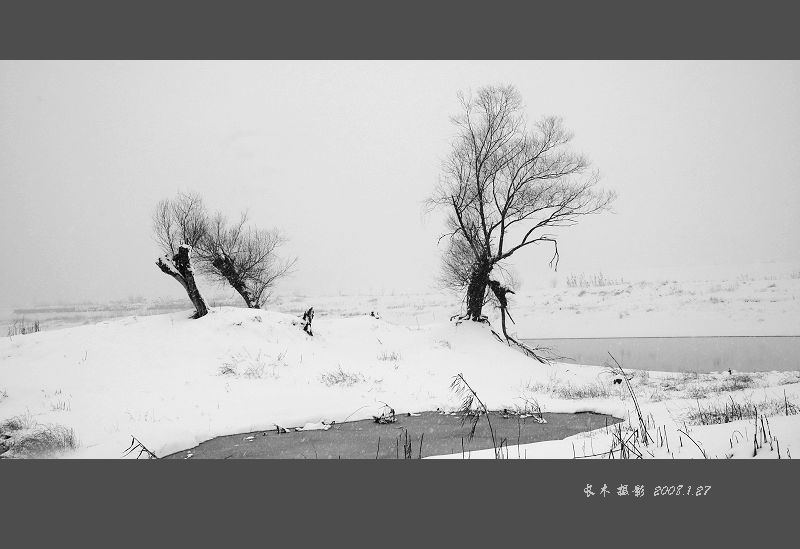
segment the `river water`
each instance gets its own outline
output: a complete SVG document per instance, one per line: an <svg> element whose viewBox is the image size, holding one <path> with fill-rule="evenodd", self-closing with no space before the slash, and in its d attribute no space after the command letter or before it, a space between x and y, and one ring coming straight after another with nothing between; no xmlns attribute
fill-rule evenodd
<svg viewBox="0 0 800 549"><path fill-rule="evenodd" d="M609 351L625 368L662 371L691 371L702 372L721 371L729 369L743 372L800 370L800 336L756 336L750 337L732 336L728 337L663 337L552 339L524 340L528 345L550 347L568 362L601 366L611 361Z"/></svg>

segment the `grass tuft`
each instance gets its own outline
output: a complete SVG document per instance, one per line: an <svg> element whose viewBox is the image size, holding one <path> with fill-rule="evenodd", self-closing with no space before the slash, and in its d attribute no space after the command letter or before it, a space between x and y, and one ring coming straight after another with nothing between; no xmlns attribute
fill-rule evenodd
<svg viewBox="0 0 800 549"><path fill-rule="evenodd" d="M715 377L711 374L699 374L695 372L686 372L676 376L665 377L658 380L657 390L664 391L684 392L686 397L692 399L703 399L714 394L746 390L759 386L764 374L753 373L749 374L739 373L722 377Z"/></svg>
<svg viewBox="0 0 800 549"><path fill-rule="evenodd" d="M696 425L711 425L746 419L752 419L760 416L795 415L800 413L800 407L784 396L783 398L765 398L762 402L755 403L748 398L738 403L731 398L727 401L719 401L709 404L703 405L698 402L697 408L690 410L686 418L687 422Z"/></svg>
<svg viewBox="0 0 800 549"><path fill-rule="evenodd" d="M77 448L79 444L73 429L62 425L54 424L39 425L29 413L24 416L16 416L3 421L0 425L0 433L9 436L4 442L8 457L21 458L28 458L47 457L68 450Z"/></svg>
<svg viewBox="0 0 800 549"><path fill-rule="evenodd" d="M381 361L385 361L396 362L401 360L401 354L395 351L389 352L384 351L376 358Z"/></svg>
<svg viewBox="0 0 800 549"><path fill-rule="evenodd" d="M781 385L800 383L800 371L795 371L791 372L787 372L781 376L781 378L778 383Z"/></svg>
<svg viewBox="0 0 800 549"><path fill-rule="evenodd" d="M71 411L71 403L67 401L61 400L56 401L52 403L51 402L50 407L52 411Z"/></svg>
<svg viewBox="0 0 800 549"><path fill-rule="evenodd" d="M7 333L8 337L19 335L22 335L39 332L41 329L39 320L36 320L32 323L27 323L24 318L19 319L14 319L8 327Z"/></svg>
<svg viewBox="0 0 800 549"><path fill-rule="evenodd" d="M618 279L610 279L601 272L600 273L587 276L582 272L578 275L572 274L566 278L566 285L571 288L603 287L624 284L624 280L622 278Z"/></svg>
<svg viewBox="0 0 800 549"><path fill-rule="evenodd" d="M18 415L5 420L0 425L0 433L9 433L33 428L37 424L30 413L26 413L25 415Z"/></svg>
<svg viewBox="0 0 800 549"><path fill-rule="evenodd" d="M320 375L322 383L329 387L336 386L342 386L349 387L367 381L363 374L356 372L348 372L342 369L340 364L336 370L331 372L326 372Z"/></svg>
<svg viewBox="0 0 800 549"><path fill-rule="evenodd" d="M549 393L561 399L568 399L572 400L598 398L606 398L613 395L608 386L600 382L595 382L583 385L574 385L570 382L563 383L559 380L551 380L547 383L529 383L525 388L530 391L536 393Z"/></svg>
<svg viewBox="0 0 800 549"><path fill-rule="evenodd" d="M10 446L10 450L15 456L24 457L42 457L77 448L78 443L73 429L61 425L51 424L39 428L18 438L10 439L14 441Z"/></svg>
<svg viewBox="0 0 800 549"><path fill-rule="evenodd" d="M278 368L282 366L286 366L285 359L286 351L279 354L276 359L269 362L263 357L261 351L254 357L246 349L243 353L239 353L232 356L218 368L218 373L223 376L242 377L250 379L260 379L267 378L277 379L279 376Z"/></svg>

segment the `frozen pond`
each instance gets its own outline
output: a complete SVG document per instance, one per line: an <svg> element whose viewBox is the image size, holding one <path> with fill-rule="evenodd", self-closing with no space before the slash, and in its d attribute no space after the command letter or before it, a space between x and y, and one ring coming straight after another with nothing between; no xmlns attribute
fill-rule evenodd
<svg viewBox="0 0 800 549"><path fill-rule="evenodd" d="M469 440L470 422L463 423L460 416L435 412L423 412L412 416L398 415L395 424L376 424L372 419L334 424L330 429L279 434L274 430L221 436L202 443L196 447L167 456L174 459L243 458L300 459L304 458L325 459L401 459L407 456L415 458L435 455L456 454L463 451L466 458L471 451L503 446L503 456L520 457L518 445L549 440L559 440L579 433L610 426L622 420L610 416L591 413L572 414L560 413L543 413L546 423L540 423L532 417L519 418L491 411L491 419L495 440L494 444L485 416L480 418L473 439Z"/></svg>
<svg viewBox="0 0 800 549"><path fill-rule="evenodd" d="M569 358L564 361L582 364L602 365L610 361L608 351L626 368L665 371L690 371L703 372L720 371L729 369L746 372L779 370L783 371L800 370L800 336L777 337L765 336L749 337L733 336L729 337L657 337L523 340L528 344L550 347L559 355Z"/></svg>

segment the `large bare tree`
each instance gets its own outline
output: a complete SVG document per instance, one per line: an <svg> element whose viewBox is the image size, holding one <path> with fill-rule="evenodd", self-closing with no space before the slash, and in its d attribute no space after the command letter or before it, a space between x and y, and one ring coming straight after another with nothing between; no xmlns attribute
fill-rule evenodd
<svg viewBox="0 0 800 549"><path fill-rule="evenodd" d="M218 213L208 221L206 235L201 241L198 253L202 260L202 272L221 282L230 284L241 296L249 308L260 308L270 297L270 293L276 282L290 273L297 259L283 259L278 256L278 249L286 242L286 238L276 229L270 230L259 229L248 224L247 214L242 214L237 222L229 223L222 213Z"/></svg>
<svg viewBox="0 0 800 549"><path fill-rule="evenodd" d="M493 297L501 311L504 336L511 339L506 331L507 295L514 290L496 279L511 256L526 247L538 244L553 246L552 266L557 267L559 257L557 237L549 230L573 225L583 216L608 210L616 194L596 188L599 177L585 157L568 149L573 135L565 129L560 118L547 117L530 126L525 118L520 93L512 86L489 86L481 88L473 97L459 93L461 113L451 119L458 130L450 152L445 159L439 184L428 202L430 207L445 210L447 231L439 240L446 239L448 245L443 258L443 281L449 286L465 293L466 313L461 319L484 320L483 307Z"/></svg>
<svg viewBox="0 0 800 549"><path fill-rule="evenodd" d="M157 260L156 264L162 272L170 276L183 286L195 309L195 319L207 314L208 308L196 284L192 262L193 251L205 238L207 231L207 217L202 199L197 193L179 193L176 198L162 200L157 206L153 215L153 230L154 236L164 255Z"/></svg>

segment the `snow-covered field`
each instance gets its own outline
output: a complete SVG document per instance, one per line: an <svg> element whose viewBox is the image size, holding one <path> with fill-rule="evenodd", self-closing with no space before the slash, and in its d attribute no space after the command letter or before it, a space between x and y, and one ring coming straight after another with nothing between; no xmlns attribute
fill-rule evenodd
<svg viewBox="0 0 800 549"><path fill-rule="evenodd" d="M449 387L454 376L461 372L489 408L525 409L535 402L546 412L596 411L615 415L637 426L635 406L624 384L613 384L613 376L604 367L541 364L498 342L484 325L465 323L457 326L441 318L403 326L363 313L349 316L319 315L314 322L314 338L301 331L294 315L221 306L202 319L190 320L188 311L141 317L128 317L87 326L0 338L0 428L8 438L6 456L37 453L37 438L76 446L58 454L64 457L120 457L134 436L160 457L219 435L315 423L370 418L388 403L399 412L458 408L459 400ZM756 457L800 456L800 415L792 414L800 402L800 372L696 375L633 371L632 386L653 433L664 431L670 448L652 443L645 457L703 457L699 449L677 430L683 430L701 446L708 457L752 457L755 420L703 426L696 411L727 407L732 401L768 414L770 439L779 442L759 448ZM613 435L603 430L565 440L512 447L508 457L579 457L610 449ZM783 288L778 306L788 306L790 290ZM657 293L659 288L639 289Z"/></svg>
<svg viewBox="0 0 800 549"><path fill-rule="evenodd" d="M551 273L550 278L534 279L516 295L510 295L510 309L516 324L509 327L521 338L578 338L623 337L800 335L800 264L757 265L724 270L696 269L690 272L645 272L621 275ZM460 299L449 293L432 291L427 293L346 293L338 295L307 295L296 292L280 294L267 306L271 310L297 315L313 305L318 316L331 318L357 316L374 310L391 323L413 327L445 321L460 309ZM129 315L142 316L182 310L187 307L186 297L151 301L135 300L121 302L21 309L0 309L0 335L5 335L5 328L16 319L39 320L43 330L90 324ZM211 306L242 306L241 298L231 292L209 295L208 301ZM497 315L488 306L485 311L492 319Z"/></svg>
<svg viewBox="0 0 800 549"><path fill-rule="evenodd" d="M579 338L624 337L800 335L800 264L777 263L725 268L701 268L672 272L629 272L624 274L582 273L551 273L547 276L527 276L522 291L510 296L510 310L516 323L510 328L521 338ZM447 293L433 292L424 294L315 296L305 295L281 296L273 306L277 310L295 314L311 304L323 315L336 316L359 315L372 310L379 311L383 318L397 324L415 326L445 321L460 309L460 299ZM487 307L490 318L496 318L496 313Z"/></svg>

